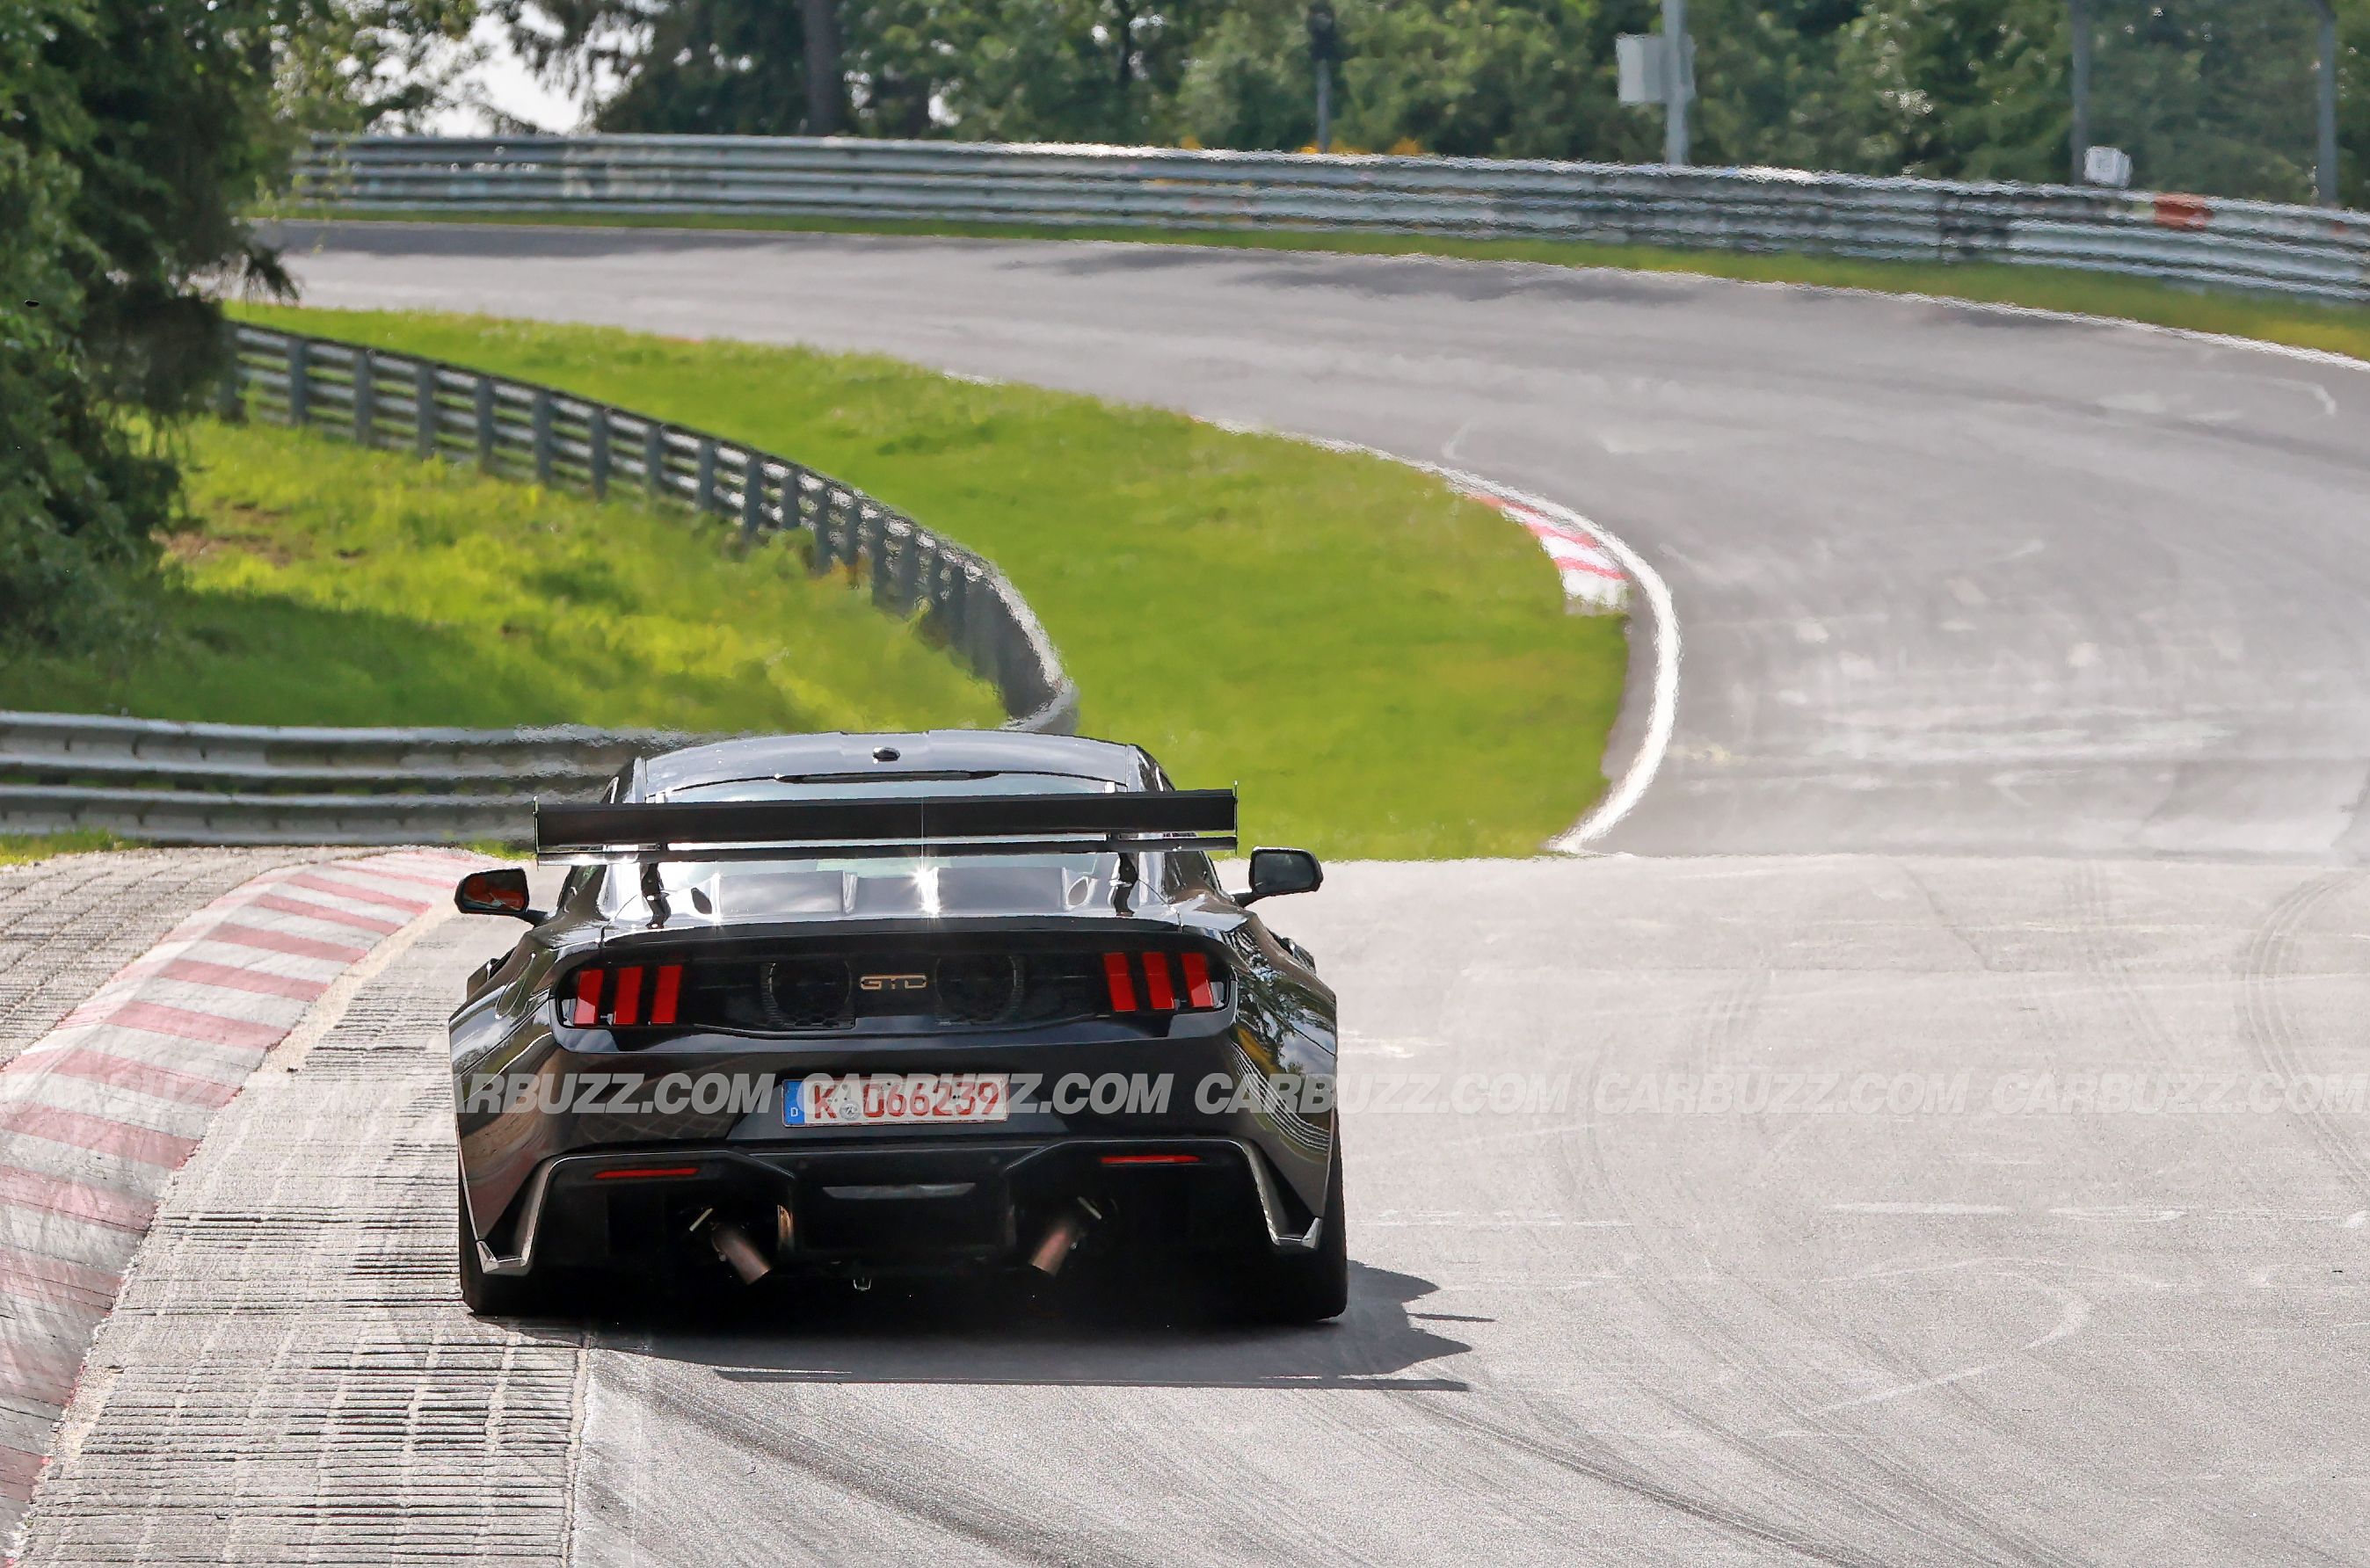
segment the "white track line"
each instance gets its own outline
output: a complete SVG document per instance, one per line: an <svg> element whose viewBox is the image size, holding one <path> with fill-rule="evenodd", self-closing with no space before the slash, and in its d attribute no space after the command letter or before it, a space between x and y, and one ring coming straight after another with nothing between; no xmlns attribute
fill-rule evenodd
<svg viewBox="0 0 2370 1568"><path fill-rule="evenodd" d="M1654 568L1624 541L1590 520L1559 503L1463 470L1347 441L1306 435L1226 420L1210 419L1203 422L1236 432L1296 440L1331 451L1382 459L1432 474L1455 487L1542 514L1587 535L1620 564L1645 598L1651 617L1655 666L1646 733L1624 774L1581 821L1542 846L1548 852L1562 854L1585 853L1633 809L1650 787L1665 757L1674 729L1678 697L1681 645L1678 621L1668 588Z"/></svg>

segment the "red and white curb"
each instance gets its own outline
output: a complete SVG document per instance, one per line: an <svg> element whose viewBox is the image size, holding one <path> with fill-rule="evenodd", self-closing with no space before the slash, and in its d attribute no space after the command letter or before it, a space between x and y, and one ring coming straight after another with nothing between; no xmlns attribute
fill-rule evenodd
<svg viewBox="0 0 2370 1568"><path fill-rule="evenodd" d="M443 851L407 851L280 868L248 881L186 919L155 948L117 973L52 1031L0 1068L0 1513L16 1513L29 1500L58 1417L70 1399L86 1354L173 1173L192 1152L214 1116L331 986L385 941L446 898L455 877L475 857Z"/></svg>
<svg viewBox="0 0 2370 1568"><path fill-rule="evenodd" d="M1569 609L1583 612L1617 613L1628 608L1630 580L1617 559L1594 532L1534 504L1490 489L1465 488L1462 493L1497 509L1531 532L1557 568Z"/></svg>

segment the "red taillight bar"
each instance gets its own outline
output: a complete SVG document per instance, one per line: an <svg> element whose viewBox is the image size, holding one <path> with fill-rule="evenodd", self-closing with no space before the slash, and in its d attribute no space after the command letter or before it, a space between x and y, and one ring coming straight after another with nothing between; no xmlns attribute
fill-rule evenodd
<svg viewBox="0 0 2370 1568"><path fill-rule="evenodd" d="M677 1023L685 965L677 963L656 966L654 977L645 981L650 971L647 966L626 966L612 971L595 964L578 970L573 978L571 1001L563 1008L568 1023L583 1028L605 1023L616 1026L668 1025ZM645 1017L644 997L650 998Z"/></svg>
<svg viewBox="0 0 2370 1568"><path fill-rule="evenodd" d="M1180 956L1189 1004L1194 1009L1211 1009L1216 1006L1214 990L1210 981L1207 960L1202 954L1189 951Z"/></svg>
<svg viewBox="0 0 2370 1568"><path fill-rule="evenodd" d="M1115 1013L1131 1013L1137 1010L1137 1000L1128 956L1122 953L1108 953L1103 957L1111 1007Z"/></svg>
<svg viewBox="0 0 2370 1568"><path fill-rule="evenodd" d="M604 973L597 967L588 967L578 972L575 978L575 997L570 1022L577 1026L590 1026L598 1022L600 995Z"/></svg>
<svg viewBox="0 0 2370 1568"><path fill-rule="evenodd" d="M1172 968L1171 955L1159 951L1145 951L1140 954L1107 953L1102 956L1112 1013L1130 1013L1140 1010L1164 1013L1190 1010L1214 1010L1219 1005L1207 956L1195 951L1174 955L1176 967ZM1139 961L1142 971L1141 1006L1136 978ZM1183 990L1179 990L1178 976L1181 970Z"/></svg>
<svg viewBox="0 0 2370 1568"><path fill-rule="evenodd" d="M1145 952L1144 959L1147 986L1148 1005L1154 1011L1171 1012L1177 1009L1177 1000L1172 985L1167 955L1159 952Z"/></svg>
<svg viewBox="0 0 2370 1568"><path fill-rule="evenodd" d="M1189 1153L1144 1153L1140 1154L1107 1154L1099 1157L1099 1163L1108 1166L1171 1166L1199 1164L1202 1159L1201 1155Z"/></svg>
<svg viewBox="0 0 2370 1568"><path fill-rule="evenodd" d="M673 1166L669 1167L633 1167L606 1169L595 1173L594 1179L598 1181L637 1179L669 1179L692 1177L700 1173L697 1166Z"/></svg>

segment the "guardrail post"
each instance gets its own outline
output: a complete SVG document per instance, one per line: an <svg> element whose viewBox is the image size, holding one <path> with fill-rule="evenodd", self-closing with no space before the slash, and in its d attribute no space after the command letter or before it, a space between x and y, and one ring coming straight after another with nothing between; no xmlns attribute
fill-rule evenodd
<svg viewBox="0 0 2370 1568"><path fill-rule="evenodd" d="M495 388L491 377L480 374L476 377L474 386L474 433L477 462L481 469L491 472L493 468L497 431L495 414Z"/></svg>
<svg viewBox="0 0 2370 1568"><path fill-rule="evenodd" d="M970 658L967 643L969 600L969 577L959 561L945 561L945 578L938 595L938 616L950 648L968 664Z"/></svg>
<svg viewBox="0 0 2370 1568"><path fill-rule="evenodd" d="M594 405L588 411L588 476L592 496L597 499L605 498L612 464L610 411L605 405Z"/></svg>
<svg viewBox="0 0 2370 1568"><path fill-rule="evenodd" d="M287 345L287 399L289 421L292 426L302 427L308 423L310 396L310 370L309 343L303 338L291 336Z"/></svg>
<svg viewBox="0 0 2370 1568"><path fill-rule="evenodd" d="M352 435L357 443L368 449L375 445L375 366L374 350L365 348L355 350L351 366L352 419Z"/></svg>
<svg viewBox="0 0 2370 1568"><path fill-rule="evenodd" d="M554 399L550 391L537 387L535 392L532 406L532 455L536 483L546 486L552 484L554 461L553 419Z"/></svg>
<svg viewBox="0 0 2370 1568"><path fill-rule="evenodd" d="M741 534L743 544L754 544L761 532L764 521L765 460L760 453L744 449L741 493Z"/></svg>
<svg viewBox="0 0 2370 1568"><path fill-rule="evenodd" d="M438 367L434 362L422 361L416 364L414 373L414 441L416 455L424 460L438 454L440 415L436 400Z"/></svg>
<svg viewBox="0 0 2370 1568"><path fill-rule="evenodd" d="M825 575L832 569L834 547L830 494L825 488L818 498L811 531L812 547L810 554L811 574L819 577Z"/></svg>
<svg viewBox="0 0 2370 1568"><path fill-rule="evenodd" d="M646 421L643 441L643 458L646 493L652 498L660 498L665 490L665 469L666 452L665 428L655 419Z"/></svg>
<svg viewBox="0 0 2370 1568"><path fill-rule="evenodd" d="M705 516L719 509L716 504L716 479L718 443L714 438L703 437L698 441L696 468L693 503L694 510Z"/></svg>
<svg viewBox="0 0 2370 1568"><path fill-rule="evenodd" d="M911 526L903 541L898 564L895 609L898 615L911 617L919 603L923 587L926 548L934 557L935 540L925 535L918 526Z"/></svg>

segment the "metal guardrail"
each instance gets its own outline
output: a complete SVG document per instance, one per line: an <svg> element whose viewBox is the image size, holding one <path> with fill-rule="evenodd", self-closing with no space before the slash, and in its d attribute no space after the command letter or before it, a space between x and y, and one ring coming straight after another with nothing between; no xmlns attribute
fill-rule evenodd
<svg viewBox="0 0 2370 1568"><path fill-rule="evenodd" d="M630 759L693 742L700 738L654 731L606 731L573 727L501 730L255 727L25 712L0 712L0 827L29 833L101 829L155 843L389 843L522 840L537 794L592 799Z"/></svg>
<svg viewBox="0 0 2370 1568"><path fill-rule="evenodd" d="M357 345L243 325L218 410L230 418L254 415L346 436L363 445L477 462L489 470L606 495L620 485L731 522L746 541L793 529L810 535L811 570L863 577L880 608L922 624L996 689L1014 729L1073 733L1079 695L1027 601L987 561L826 475L751 447L553 389ZM157 844L521 841L537 794L591 797L632 757L687 743L687 736L567 727L512 730L287 728L30 713L0 713L0 831L29 834L99 828Z"/></svg>
<svg viewBox="0 0 2370 1568"><path fill-rule="evenodd" d="M1062 145L1035 146L838 139L595 135L577 137L319 139L300 163L295 200L358 214L390 212L693 214L944 221L1053 226L1381 231L1766 251L1804 251L1880 258L2051 265L2352 303L2370 301L2370 214L2175 194L1740 169L1397 156L1333 156Z"/></svg>

